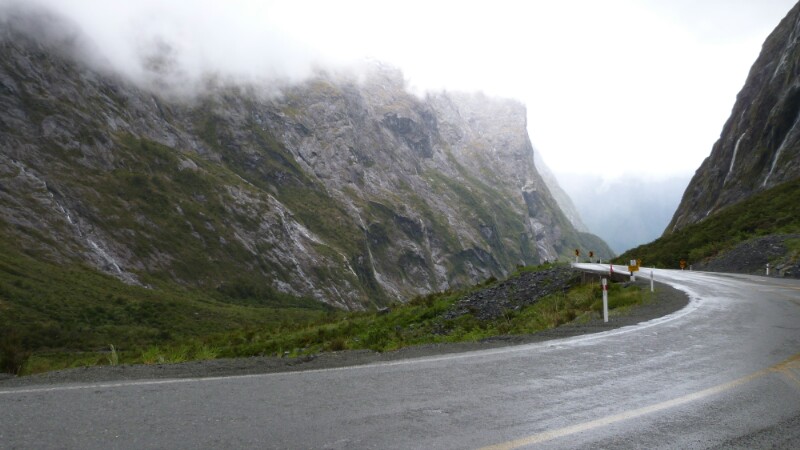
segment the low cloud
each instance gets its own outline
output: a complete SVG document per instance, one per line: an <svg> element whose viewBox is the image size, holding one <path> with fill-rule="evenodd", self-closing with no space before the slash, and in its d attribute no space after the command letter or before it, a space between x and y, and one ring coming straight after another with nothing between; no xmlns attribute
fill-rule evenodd
<svg viewBox="0 0 800 450"><path fill-rule="evenodd" d="M224 0L0 0L0 6L47 10L53 19L45 26L29 26L31 34L61 34L85 60L100 67L110 68L141 85L168 93L191 92L210 83L246 82L272 86L302 80L321 68L330 71L352 67L368 57L402 68L408 87L419 93L427 90L474 91L518 99L527 105L529 130L533 144L543 152L554 173L569 171L610 174L635 173L685 173L694 171L713 145L764 39L791 7L795 0L736 1L576 0L570 2L498 0L492 2L464 0L408 0L399 4L369 0ZM57 26L53 18L62 18L66 26Z"/></svg>
<svg viewBox="0 0 800 450"><path fill-rule="evenodd" d="M86 0L0 0L0 20L17 30L79 58L98 69L111 70L146 88L155 88L161 91L190 91L207 83L210 78L249 82L269 80L298 81L308 76L320 65L333 66L345 64L345 61L320 55L307 45L294 39L273 26L268 18L269 8L261 8L259 2L240 2L232 9L227 2L195 1L190 2L143 0L135 2L110 2Z"/></svg>

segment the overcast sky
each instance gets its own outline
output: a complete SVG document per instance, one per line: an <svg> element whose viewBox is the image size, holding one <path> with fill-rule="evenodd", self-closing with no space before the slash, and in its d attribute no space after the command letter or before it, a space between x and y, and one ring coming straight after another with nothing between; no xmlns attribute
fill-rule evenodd
<svg viewBox="0 0 800 450"><path fill-rule="evenodd" d="M105 58L133 77L141 76L140 59L155 42L171 46L183 70L190 74L212 71L248 77L277 76L299 78L308 75L313 65L343 65L369 56L402 67L410 86L416 89L481 90L489 94L517 98L528 106L528 128L533 143L555 173L598 173L610 178L626 174L663 176L692 173L711 150L765 38L795 3L791 0L731 0L443 1L423 0L385 1L129 0L25 0L45 5L74 19L95 42Z"/></svg>

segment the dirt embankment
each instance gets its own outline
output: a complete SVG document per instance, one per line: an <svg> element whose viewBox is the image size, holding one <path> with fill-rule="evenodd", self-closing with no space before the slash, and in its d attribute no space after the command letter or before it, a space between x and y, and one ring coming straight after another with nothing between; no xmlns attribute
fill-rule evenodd
<svg viewBox="0 0 800 450"><path fill-rule="evenodd" d="M494 348L505 346L538 342L600 332L635 324L667 315L683 308L688 302L687 294L659 283L651 300L622 314L612 314L607 324L598 319L582 323L572 323L531 335L517 336L500 336L477 342L426 345L410 347L391 352L379 353L366 350L334 352L299 358L257 357L190 362L178 364L101 366L66 370L24 377L8 378L0 381L0 388L62 383L114 382L129 380L209 377L314 370L349 366ZM643 287L646 282L640 281Z"/></svg>

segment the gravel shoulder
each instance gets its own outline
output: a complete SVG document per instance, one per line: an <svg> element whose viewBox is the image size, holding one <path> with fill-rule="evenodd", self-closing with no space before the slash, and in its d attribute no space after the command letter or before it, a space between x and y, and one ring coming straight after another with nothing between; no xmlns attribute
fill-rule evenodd
<svg viewBox="0 0 800 450"><path fill-rule="evenodd" d="M367 350L342 351L297 358L256 357L189 362L177 364L100 366L64 370L29 376L0 379L0 388L70 383L118 382L132 380L210 377L316 370L361 365L380 362L457 353L539 342L601 332L640 323L676 312L686 306L689 300L686 294L664 284L657 284L655 295L647 302L621 313L612 311L607 324L600 318L581 323L574 322L549 330L525 336L500 336L476 342L433 344L409 347L390 352L380 353ZM643 287L648 282L639 281Z"/></svg>

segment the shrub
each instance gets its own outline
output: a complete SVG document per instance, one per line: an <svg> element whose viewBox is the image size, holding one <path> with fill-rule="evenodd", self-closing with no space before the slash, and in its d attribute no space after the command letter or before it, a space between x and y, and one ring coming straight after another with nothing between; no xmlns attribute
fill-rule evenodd
<svg viewBox="0 0 800 450"><path fill-rule="evenodd" d="M142 352L141 359L144 364L162 364L166 362L161 349L157 346L153 346Z"/></svg>
<svg viewBox="0 0 800 450"><path fill-rule="evenodd" d="M30 352L23 347L21 338L17 332L13 329L0 338L0 371L16 375L20 373L31 354Z"/></svg>
<svg viewBox="0 0 800 450"><path fill-rule="evenodd" d="M344 350L348 347L344 338L339 337L325 343L324 350L327 351L340 351Z"/></svg>

